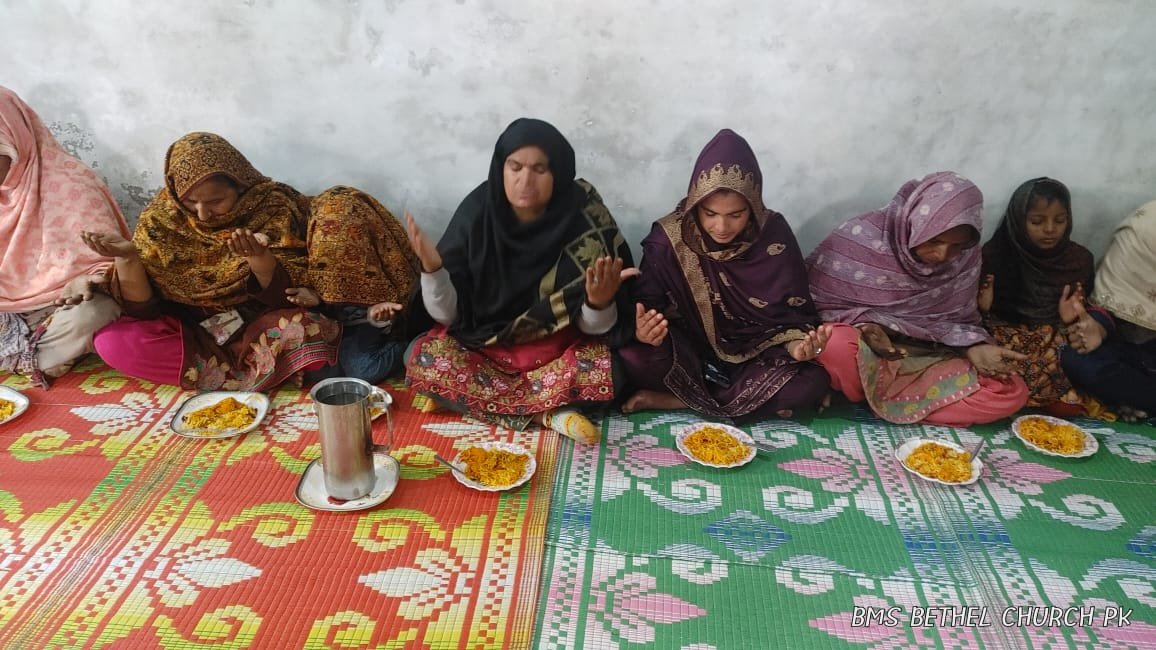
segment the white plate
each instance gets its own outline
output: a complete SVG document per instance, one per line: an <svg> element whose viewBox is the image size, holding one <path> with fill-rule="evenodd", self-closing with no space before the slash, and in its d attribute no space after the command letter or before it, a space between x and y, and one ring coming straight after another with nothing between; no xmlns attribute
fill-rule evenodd
<svg viewBox="0 0 1156 650"><path fill-rule="evenodd" d="M934 443L959 452L970 451L955 443L949 441L919 438L907 441L895 450L895 456L906 471L925 480L951 486L969 485L976 482L982 474L984 464L977 458L971 458L972 475L968 480L959 482L950 482L926 476L907 466L905 460L914 450L924 443Z"/></svg>
<svg viewBox="0 0 1156 650"><path fill-rule="evenodd" d="M320 459L316 459L307 466L294 494L300 503L311 509L338 512L363 510L378 505L386 500L393 494L399 481L400 467L397 461L387 452L374 452L374 483L369 493L361 498L345 501L332 499L326 490L324 480L324 471Z"/></svg>
<svg viewBox="0 0 1156 650"><path fill-rule="evenodd" d="M24 413L28 408L30 404L30 400L23 394L11 388L0 386L0 398L15 403L15 409L12 415L4 419L0 420L0 424L6 423L15 419Z"/></svg>
<svg viewBox="0 0 1156 650"><path fill-rule="evenodd" d="M269 398L262 393L238 391L215 391L200 394L187 399L180 407L171 422L170 428L177 434L185 437L201 439L217 439L233 437L252 431L263 421L269 409ZM184 424L183 417L187 414L220 402L229 396L257 410L254 421L245 427L221 429L195 429Z"/></svg>
<svg viewBox="0 0 1156 650"><path fill-rule="evenodd" d="M502 442L486 442L471 445L468 447L476 447L487 451L497 449L516 454L523 454L529 456L525 469L521 477L513 483L507 486L488 486L466 478L464 474L467 466L461 459L461 451L449 462L462 472L450 472L458 482L475 490L493 492L509 490L516 488L526 483L536 472L536 459L526 448L512 443Z"/></svg>
<svg viewBox="0 0 1156 650"><path fill-rule="evenodd" d="M1012 422L1012 430L1015 436L1021 440L1028 448L1046 455L1067 458L1081 458L1091 456L1098 451L1099 445L1095 436L1076 424L1059 418L1045 415L1030 415L1019 417ZM1084 449L1074 454L1065 454L1049 450L1038 446L1023 436L1020 432L1020 426L1023 421L1033 418L1038 418L1057 425L1068 425L1077 428L1084 436Z"/></svg>
<svg viewBox="0 0 1156 650"><path fill-rule="evenodd" d="M756 454L755 442L749 434L735 427L726 424L705 422L686 426L675 434L675 440L677 449L690 460L701 465L717 468L732 468L741 466L750 462ZM717 464L704 461L695 456L685 445L684 441L686 437L707 426L714 428L722 429L736 438L748 449L748 454L743 458L731 464Z"/></svg>

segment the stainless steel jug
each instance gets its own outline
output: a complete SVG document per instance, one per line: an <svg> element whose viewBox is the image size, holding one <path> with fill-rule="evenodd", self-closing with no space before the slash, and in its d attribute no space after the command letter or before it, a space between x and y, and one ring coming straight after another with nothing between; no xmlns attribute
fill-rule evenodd
<svg viewBox="0 0 1156 650"><path fill-rule="evenodd" d="M342 377L321 380L310 391L318 421L322 465L326 492L335 499L351 500L360 498L370 493L375 481L373 452L388 452L392 444L392 422L388 407L392 400L387 392L360 379ZM388 439L386 445L374 445L372 438L371 407L383 408L389 421L387 428Z"/></svg>

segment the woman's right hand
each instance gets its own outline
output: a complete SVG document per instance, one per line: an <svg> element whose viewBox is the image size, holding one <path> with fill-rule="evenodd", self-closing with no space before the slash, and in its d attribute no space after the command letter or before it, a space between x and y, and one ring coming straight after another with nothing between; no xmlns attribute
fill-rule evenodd
<svg viewBox="0 0 1156 650"><path fill-rule="evenodd" d="M894 345L885 329L877 323L863 323L855 326L860 330L861 339L876 355L885 360L894 361L907 356L907 351Z"/></svg>
<svg viewBox="0 0 1156 650"><path fill-rule="evenodd" d="M654 309L648 310L640 303L636 303L636 337L638 341L656 347L660 346L668 334L668 323L663 314Z"/></svg>
<svg viewBox="0 0 1156 650"><path fill-rule="evenodd" d="M135 244L118 233L112 232L96 232L82 231L80 236L85 245L98 254L104 257L117 258L135 258L138 254Z"/></svg>
<svg viewBox="0 0 1156 650"><path fill-rule="evenodd" d="M980 375L1002 379L1006 379L1020 371L1009 362L1025 362L1030 358L1026 355L997 345L982 343L967 347L967 357L969 361Z"/></svg>
<svg viewBox="0 0 1156 650"><path fill-rule="evenodd" d="M1108 335L1107 329L1088 313L1081 302L1077 302L1074 307L1076 316L1073 323L1065 326L1065 332L1069 345L1080 354L1087 354L1099 348Z"/></svg>
<svg viewBox="0 0 1156 650"><path fill-rule="evenodd" d="M1066 326L1070 325L1074 325L1079 318L1079 310L1083 307L1084 297L1082 283L1076 283L1073 291L1071 285L1064 285L1058 305L1058 314L1062 323Z"/></svg>
<svg viewBox="0 0 1156 650"><path fill-rule="evenodd" d="M66 285L54 302L56 306L70 307L92 299L98 291L107 291L108 278L103 274L87 274L76 277Z"/></svg>
<svg viewBox="0 0 1156 650"><path fill-rule="evenodd" d="M407 231L411 246L421 263L423 272L428 273L434 273L442 268L443 262L435 244L427 238L409 211L405 211L405 218Z"/></svg>

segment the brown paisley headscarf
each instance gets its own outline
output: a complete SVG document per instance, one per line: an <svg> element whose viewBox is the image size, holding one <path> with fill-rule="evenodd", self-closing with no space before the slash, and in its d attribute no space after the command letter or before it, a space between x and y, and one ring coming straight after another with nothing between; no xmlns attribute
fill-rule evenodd
<svg viewBox="0 0 1156 650"><path fill-rule="evenodd" d="M164 299L209 309L225 308L246 302L250 298L247 287L250 272L247 261L228 252L226 242L234 229L245 228L269 237L271 250L288 272L295 287L305 284L307 269L305 238L310 200L288 185L273 181L259 173L239 151L223 138L212 133L194 132L179 139L169 148L165 162L165 187L142 213L133 238L143 263L154 286ZM182 205L181 198L198 184L215 175L226 176L238 186L239 197L232 211L209 222L199 221L194 213Z"/></svg>

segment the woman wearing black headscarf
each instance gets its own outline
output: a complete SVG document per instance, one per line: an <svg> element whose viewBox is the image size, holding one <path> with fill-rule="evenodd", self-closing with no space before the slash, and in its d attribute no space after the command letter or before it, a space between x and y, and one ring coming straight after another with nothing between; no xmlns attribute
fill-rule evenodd
<svg viewBox="0 0 1156 650"><path fill-rule="evenodd" d="M1084 247L1071 240L1072 225L1071 202L1068 187L1056 180L1043 177L1024 182L1013 194L1003 218L992 237L982 248L983 266L979 302L985 325L1000 345L1029 356L1020 373L1030 388L1029 406L1043 407L1061 415L1072 415L1081 411L1082 398L1075 393L1061 366L1060 352L1065 343L1062 331L1065 321L1074 321L1074 303L1091 290L1094 270L1092 254Z"/></svg>
<svg viewBox="0 0 1156 650"><path fill-rule="evenodd" d="M567 404L609 401L613 396L610 347L633 335L631 302L619 289L623 279L636 274L627 244L596 190L583 179L576 180L573 148L552 125L525 117L510 124L496 144L488 179L465 197L435 249L408 213L406 218L411 240L422 263L422 301L437 326L417 339L407 359L407 376L414 389L433 395L438 403L520 428L535 421L583 442L596 443L600 434L591 422Z"/></svg>

